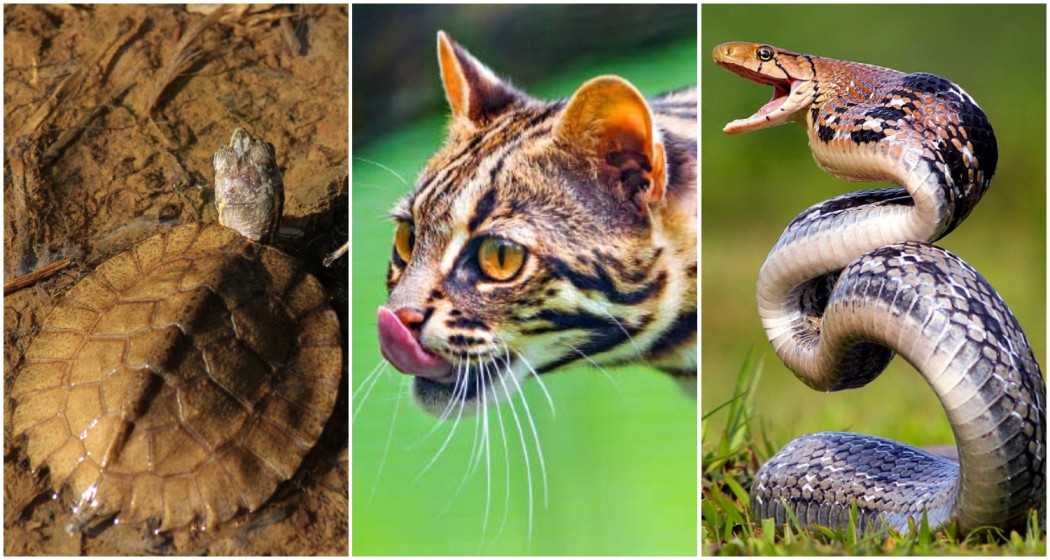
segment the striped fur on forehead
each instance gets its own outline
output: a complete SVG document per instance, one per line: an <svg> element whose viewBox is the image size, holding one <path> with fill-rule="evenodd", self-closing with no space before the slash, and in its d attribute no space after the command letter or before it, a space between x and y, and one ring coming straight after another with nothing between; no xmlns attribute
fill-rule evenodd
<svg viewBox="0 0 1050 560"><path fill-rule="evenodd" d="M431 160L421 175L414 192L398 205L399 211L408 211L414 220L420 251L445 274L451 269L463 248L485 223L491 221L515 227L520 235L515 239L528 245L530 251L540 255L560 253L571 243L600 243L613 231L625 232L638 224L636 215L626 211L620 202L600 191L597 169L601 162L583 160L555 143L553 128L563 102L543 104L536 102L518 106L468 134L462 131L450 132L450 141ZM627 243L623 249L633 249L636 241Z"/></svg>
<svg viewBox="0 0 1050 560"><path fill-rule="evenodd" d="M457 197L458 191L468 186L471 178L477 178L487 160L494 161L487 169L494 175L502 169L501 159L521 145L539 136L550 133L555 115L561 103L544 104L532 101L505 112L481 129L466 131L452 125L445 146L432 157L421 174L414 192L410 195L408 204L414 216L418 218L421 212L435 213L448 209L447 202L442 206L442 202Z"/></svg>

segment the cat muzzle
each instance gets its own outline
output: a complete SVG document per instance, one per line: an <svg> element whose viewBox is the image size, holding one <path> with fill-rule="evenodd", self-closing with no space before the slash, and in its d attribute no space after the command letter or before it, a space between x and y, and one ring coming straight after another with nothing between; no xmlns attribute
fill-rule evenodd
<svg viewBox="0 0 1050 560"><path fill-rule="evenodd" d="M381 353L396 368L404 373L441 382L450 381L452 376L452 365L440 356L430 352L423 348L413 333L394 312L385 307L379 307L378 312L378 325Z"/></svg>

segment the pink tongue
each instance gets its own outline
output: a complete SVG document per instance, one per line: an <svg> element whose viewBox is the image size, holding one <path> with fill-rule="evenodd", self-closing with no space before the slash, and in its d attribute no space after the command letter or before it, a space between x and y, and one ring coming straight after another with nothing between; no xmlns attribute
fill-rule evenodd
<svg viewBox="0 0 1050 560"><path fill-rule="evenodd" d="M756 113L758 115L764 115L769 113L775 110L781 106L787 100L787 96L781 96L777 97L774 93L774 97L768 102L761 107Z"/></svg>
<svg viewBox="0 0 1050 560"><path fill-rule="evenodd" d="M451 365L442 358L423 349L413 334L391 310L381 306L378 310L378 326L381 351L384 357L399 370L407 374L439 380L447 378L451 372Z"/></svg>

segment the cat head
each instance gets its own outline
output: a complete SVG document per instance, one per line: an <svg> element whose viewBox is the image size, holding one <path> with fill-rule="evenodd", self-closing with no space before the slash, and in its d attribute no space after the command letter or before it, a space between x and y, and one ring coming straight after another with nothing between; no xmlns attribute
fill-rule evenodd
<svg viewBox="0 0 1050 560"><path fill-rule="evenodd" d="M509 398L530 378L579 361L612 365L641 357L633 339L659 311L667 277L656 264L662 254L652 241L660 233L654 215L663 200L667 182L666 155L646 100L628 81L612 75L595 78L581 85L568 101L546 102L533 99L501 79L441 31L437 38L441 79L451 112L446 143L429 161L412 191L392 210L395 232L387 280L389 297L378 316L382 354L398 369L415 376L413 393L424 408L436 414L464 402L467 409Z"/></svg>

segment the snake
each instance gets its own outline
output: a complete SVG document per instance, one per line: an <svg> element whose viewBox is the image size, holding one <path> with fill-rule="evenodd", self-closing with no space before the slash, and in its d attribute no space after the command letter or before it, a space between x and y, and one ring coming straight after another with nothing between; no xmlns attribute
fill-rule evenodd
<svg viewBox="0 0 1050 560"><path fill-rule="evenodd" d="M763 327L778 357L803 383L818 391L859 389L877 377L898 353L921 374L944 408L954 436L957 458L869 435L838 432L813 433L793 439L758 469L751 487L750 506L754 518L775 520L777 527L794 519L804 527L848 528L852 510L859 528L906 531L910 522L940 528L954 522L963 533L987 527L1023 528L1032 509L1045 513L1045 387L1040 367L1017 319L991 284L963 259L933 244L960 225L991 185L998 158L997 140L986 113L959 85L930 73L907 73L873 65L796 53L763 43L734 42L718 45L712 54L717 65L755 83L773 87L773 98L753 114L726 124L723 132L735 135L795 121L804 126L816 164L835 177L850 181L886 181L895 186L847 193L809 207L790 222L762 264L757 283L758 310Z"/></svg>

